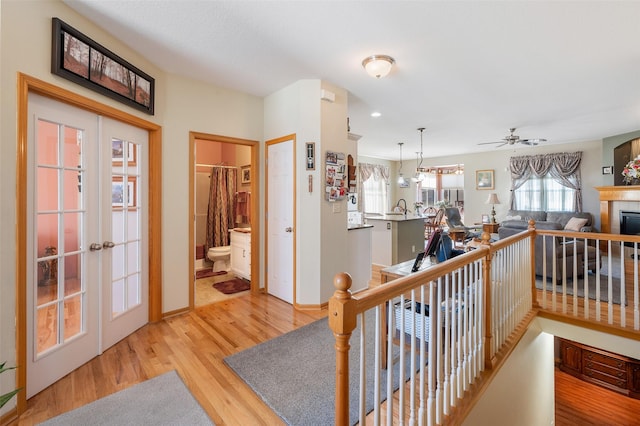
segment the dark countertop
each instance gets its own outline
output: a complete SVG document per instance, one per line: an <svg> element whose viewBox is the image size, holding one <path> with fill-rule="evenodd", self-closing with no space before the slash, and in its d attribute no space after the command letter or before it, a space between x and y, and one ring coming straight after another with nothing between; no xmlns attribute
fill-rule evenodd
<svg viewBox="0 0 640 426"><path fill-rule="evenodd" d="M385 215L373 216L365 216L366 221L373 220L391 221L402 222L406 221L419 220L423 221L428 217L415 216L410 214L405 217L404 214L383 214Z"/></svg>

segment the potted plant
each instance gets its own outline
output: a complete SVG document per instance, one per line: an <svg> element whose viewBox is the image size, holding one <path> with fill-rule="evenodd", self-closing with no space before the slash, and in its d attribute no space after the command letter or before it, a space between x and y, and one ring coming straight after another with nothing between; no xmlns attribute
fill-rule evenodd
<svg viewBox="0 0 640 426"><path fill-rule="evenodd" d="M640 155L638 157L628 162L623 169L622 173L623 177L623 181L628 185L633 184L637 184L640 177Z"/></svg>
<svg viewBox="0 0 640 426"><path fill-rule="evenodd" d="M0 408L1 408L15 395L22 389L20 388L19 388L12 391L2 395L0 395ZM0 364L0 374L6 371L8 371L17 368L15 367L5 367L6 363L7 362L4 362Z"/></svg>

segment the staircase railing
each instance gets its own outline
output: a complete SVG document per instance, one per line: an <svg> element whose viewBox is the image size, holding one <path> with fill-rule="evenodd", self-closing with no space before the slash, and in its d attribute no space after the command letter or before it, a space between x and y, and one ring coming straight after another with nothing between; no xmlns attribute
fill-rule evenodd
<svg viewBox="0 0 640 426"><path fill-rule="evenodd" d="M640 340L640 285L638 260L640 237L609 234L557 231L537 231L532 220L528 230L490 244L486 233L479 248L426 269L355 294L350 293L351 277L345 273L337 274L334 280L335 292L329 303L329 324L336 338L336 424L402 424L443 424L451 420L450 416L469 396L464 393L485 379L506 357L536 314Z"/></svg>
<svg viewBox="0 0 640 426"><path fill-rule="evenodd" d="M380 424L384 416L388 424L399 423L399 418L407 422L427 425L440 424L484 370L493 368L498 353L518 326L529 316L532 309L531 288L532 273L530 265L533 230L489 245L489 234L479 248L424 270L356 294L350 294L351 279L347 273L338 274L334 280L336 291L329 303L329 323L336 339L336 425L365 424L367 416L373 417L373 424ZM350 341L354 331L358 338Z"/></svg>

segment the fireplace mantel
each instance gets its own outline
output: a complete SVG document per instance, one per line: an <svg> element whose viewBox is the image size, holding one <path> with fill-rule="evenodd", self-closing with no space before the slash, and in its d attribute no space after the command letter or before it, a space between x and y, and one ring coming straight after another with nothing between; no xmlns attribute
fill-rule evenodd
<svg viewBox="0 0 640 426"><path fill-rule="evenodd" d="M612 203L615 201L636 201L640 202L640 185L631 185L627 186L610 186L594 187L599 192L600 204L601 227L603 233L611 233L611 223L610 221L612 209Z"/></svg>

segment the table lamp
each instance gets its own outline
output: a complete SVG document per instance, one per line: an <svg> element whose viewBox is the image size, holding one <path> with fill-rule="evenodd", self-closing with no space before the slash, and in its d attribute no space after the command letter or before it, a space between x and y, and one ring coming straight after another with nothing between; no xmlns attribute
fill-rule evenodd
<svg viewBox="0 0 640 426"><path fill-rule="evenodd" d="M492 205L491 216L491 223L496 223L495 216L495 207L494 209L495 204L500 204L500 202L498 198L496 193L491 193L489 197L485 203L487 204L491 204Z"/></svg>

